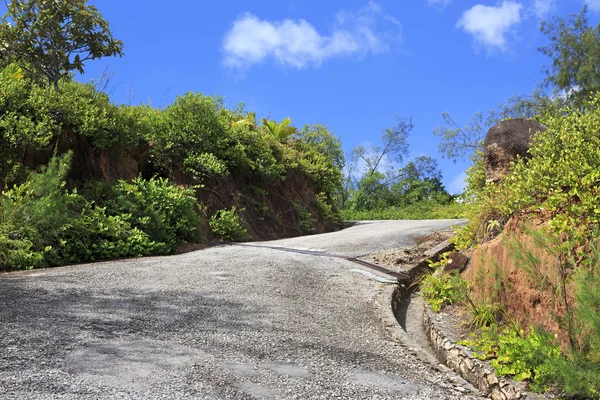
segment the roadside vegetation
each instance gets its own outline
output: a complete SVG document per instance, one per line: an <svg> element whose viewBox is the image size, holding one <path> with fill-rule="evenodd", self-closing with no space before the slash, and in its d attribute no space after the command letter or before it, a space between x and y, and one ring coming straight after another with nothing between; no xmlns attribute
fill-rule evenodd
<svg viewBox="0 0 600 400"><path fill-rule="evenodd" d="M447 128L437 132L443 139L441 150L451 157L472 157L473 165L468 172L468 187L464 194L468 224L458 230L453 240L459 250L475 256L479 263L489 264L475 273L442 272L444 261L434 264L435 272L422 278L421 291L434 311L455 304L464 310L465 323L473 332L471 338L461 343L473 348L477 358L489 361L499 375L527 381L531 390L538 392L551 391L565 399L600 399L600 101L598 78L594 72L600 65L597 49L600 38L600 26L588 26L585 7L581 13L542 24L542 31L550 37L551 45L540 49L553 60L546 82L533 96L514 98L489 117L493 120L499 115L533 117L548 127L533 137L528 159L518 159L511 165L511 173L499 182L485 182L481 148L483 116L477 114L466 128ZM527 289L536 294L533 304L515 304L515 293ZM545 326L524 323L519 315L532 319L537 312L549 315ZM490 248L508 256L504 260L485 255ZM544 302L546 309L536 308L536 301ZM547 88L553 89L553 96L543 94Z"/></svg>
<svg viewBox="0 0 600 400"><path fill-rule="evenodd" d="M180 96L168 107L113 104L105 91L112 75L106 73L99 81L86 84L73 80L74 72L84 74L86 62L104 57L123 56L123 43L112 36L109 24L87 0L15 0L7 2L7 13L0 22L0 196L0 270L36 268L117 257L175 253L179 244L200 242L211 238L246 240L318 232L340 228L343 219L396 219L453 218L461 215L462 209L444 189L435 159L420 157L399 168L408 153L407 137L413 127L409 119L400 119L397 126L384 131L382 147L355 149L345 178L346 160L338 139L321 123L297 128L289 117L279 121L260 119L242 104L227 106L222 98L190 92ZM360 161L366 169L356 167Z"/></svg>
<svg viewBox="0 0 600 400"><path fill-rule="evenodd" d="M86 61L108 56L122 55L122 43L111 35L108 22L84 0L54 1L16 0L8 3L0 28L0 243L0 270L37 268L118 257L174 253L179 244L200 242L212 237L234 240L250 240L252 224L275 225L271 236L332 229L341 224L336 199L343 182L344 157L339 140L324 126L318 124L295 128L288 117L280 122L264 119L260 121L242 105L227 107L222 98L195 93L181 95L168 107L114 105L103 91L109 82L79 83L73 79L72 71L83 73Z"/></svg>

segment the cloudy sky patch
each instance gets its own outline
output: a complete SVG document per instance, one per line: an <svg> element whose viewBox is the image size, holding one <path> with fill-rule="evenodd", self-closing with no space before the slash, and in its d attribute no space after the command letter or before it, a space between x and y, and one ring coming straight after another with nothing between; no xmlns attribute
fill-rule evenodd
<svg viewBox="0 0 600 400"><path fill-rule="evenodd" d="M400 26L399 20L387 14L377 2L370 2L359 10L341 10L335 16L330 35L321 34L311 23L303 19L296 20L286 19L278 21L264 20L251 13L244 14L234 21L223 42L224 64L232 68L246 68L272 58L280 65L300 69L311 67L317 67L329 59L351 55L364 56L385 52L390 49L392 38L398 39Z"/></svg>
<svg viewBox="0 0 600 400"><path fill-rule="evenodd" d="M504 50L506 47L507 37L511 31L522 19L521 14L523 8L522 4L511 1L504 1L498 6L488 6L479 4L464 12L457 23L457 27L461 28L472 36L477 46L485 48L488 52L497 49Z"/></svg>

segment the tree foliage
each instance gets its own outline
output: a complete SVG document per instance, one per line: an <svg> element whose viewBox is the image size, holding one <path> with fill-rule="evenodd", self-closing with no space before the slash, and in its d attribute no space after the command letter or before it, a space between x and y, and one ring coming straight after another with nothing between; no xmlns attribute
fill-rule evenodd
<svg viewBox="0 0 600 400"><path fill-rule="evenodd" d="M433 134L441 138L438 149L442 156L456 161L463 160L474 151L482 147L483 141L485 134L485 127L483 113L475 113L464 127L460 127L451 114L447 112L443 112L442 117L446 125L445 127L437 127L433 130Z"/></svg>
<svg viewBox="0 0 600 400"><path fill-rule="evenodd" d="M403 159L408 153L408 144L407 139L414 127L412 122L412 118L398 118L397 122L393 127L385 129L381 136L381 144L372 146L368 148L362 145L355 147L352 152L351 158L355 160L352 164L357 168L359 161L363 166L360 171L350 171L360 173L364 176L368 176L382 168L389 167L390 164L394 166L401 163Z"/></svg>
<svg viewBox="0 0 600 400"><path fill-rule="evenodd" d="M271 135L281 142L285 142L292 136L298 132L296 128L292 124L292 119L288 117L283 119L280 123L263 118L261 122L262 124L262 128L266 133Z"/></svg>
<svg viewBox="0 0 600 400"><path fill-rule="evenodd" d="M554 87L556 92L562 92L563 96L569 99L574 105L578 106L593 93L600 89L600 24L595 27L590 26L587 16L587 6L585 6L580 13L570 15L565 18L558 16L551 21L543 21L541 27L541 32L548 36L551 43L540 48L541 52L552 59L552 65L544 71L547 75L545 83Z"/></svg>
<svg viewBox="0 0 600 400"><path fill-rule="evenodd" d="M84 62L107 56L122 55L123 42L113 38L108 24L94 6L87 5L87 0L12 0L7 5L7 13L2 19L0 27L0 49L6 63L17 61L32 77L44 79L58 91L60 79L68 76L71 71L84 72Z"/></svg>
<svg viewBox="0 0 600 400"><path fill-rule="evenodd" d="M348 194L349 199L344 203L344 207L349 210L345 215L352 219L360 219L364 212L369 212L364 215L375 215L372 211L392 208L400 208L419 203L427 202L431 208L441 204L447 204L451 201L451 197L446 191L442 183L442 174L438 167L436 159L426 156L419 156L400 168L397 163L391 163L386 158L387 171L380 171L387 150L392 149L396 150L395 160L399 160L408 153L408 145L406 141L408 134L408 125L404 125L404 129L397 129L394 139L391 136L392 130L387 130L382 138L384 146L373 146L369 154L363 146L355 149L352 161L355 165L362 161L366 171L355 184L355 189ZM359 169L355 167L349 169L355 171ZM345 183L350 183L349 177ZM376 214L381 215L381 211Z"/></svg>

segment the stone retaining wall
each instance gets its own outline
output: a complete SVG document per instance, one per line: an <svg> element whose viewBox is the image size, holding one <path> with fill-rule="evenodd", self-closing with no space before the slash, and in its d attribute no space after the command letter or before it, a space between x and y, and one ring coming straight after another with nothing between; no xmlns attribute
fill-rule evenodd
<svg viewBox="0 0 600 400"><path fill-rule="evenodd" d="M485 363L475 358L467 348L454 343L447 338L444 334L436 325L435 320L435 316L428 305L425 305L423 312L423 323L426 334L431 346L439 361L446 365L472 384L484 395L489 397L494 400L507 400L522 399L527 397L517 383L503 378L498 378L493 370Z"/></svg>

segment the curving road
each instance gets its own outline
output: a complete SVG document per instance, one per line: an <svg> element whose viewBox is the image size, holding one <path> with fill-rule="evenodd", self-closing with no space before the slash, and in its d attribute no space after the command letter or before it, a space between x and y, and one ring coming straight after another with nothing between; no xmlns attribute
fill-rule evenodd
<svg viewBox="0 0 600 400"><path fill-rule="evenodd" d="M374 300L383 284L355 272L358 266L347 261L281 251L253 246L220 246L181 255L117 261L29 272L0 275L0 399L422 399L465 399L464 389L453 385L452 377L421 361L403 345L395 342L383 326L374 307ZM340 232L269 242L265 245L320 250L355 256L389 248L412 245L412 237L447 228L458 221L391 221L361 223Z"/></svg>

